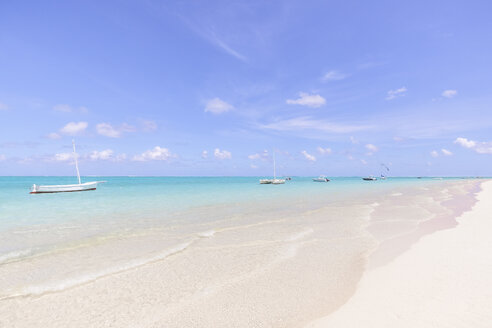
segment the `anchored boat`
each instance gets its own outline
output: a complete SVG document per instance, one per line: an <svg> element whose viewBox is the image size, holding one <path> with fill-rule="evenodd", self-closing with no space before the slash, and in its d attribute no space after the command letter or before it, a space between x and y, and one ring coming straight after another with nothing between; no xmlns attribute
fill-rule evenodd
<svg viewBox="0 0 492 328"><path fill-rule="evenodd" d="M276 177L276 171L275 154L275 150L273 153L273 179L261 179L259 180L260 184L285 184L286 179L280 179Z"/></svg>
<svg viewBox="0 0 492 328"><path fill-rule="evenodd" d="M316 178L311 179L315 182L327 182L331 181L326 177L324 176L320 176L317 178Z"/></svg>
<svg viewBox="0 0 492 328"><path fill-rule="evenodd" d="M96 190L98 183L103 183L106 181L95 181L91 182L81 183L81 180L78 165L77 157L74 140L72 140L74 157L77 176L78 180L78 184L60 185L39 185L33 184L30 194L47 193L72 192Z"/></svg>

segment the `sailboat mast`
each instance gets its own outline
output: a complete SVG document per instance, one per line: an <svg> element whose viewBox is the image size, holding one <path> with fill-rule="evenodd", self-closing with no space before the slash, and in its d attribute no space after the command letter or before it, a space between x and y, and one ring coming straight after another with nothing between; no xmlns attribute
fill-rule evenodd
<svg viewBox="0 0 492 328"><path fill-rule="evenodd" d="M72 140L73 147L73 151L74 155L76 169L79 186L81 183L80 175L79 171L77 158L77 154L76 152L74 140Z"/></svg>

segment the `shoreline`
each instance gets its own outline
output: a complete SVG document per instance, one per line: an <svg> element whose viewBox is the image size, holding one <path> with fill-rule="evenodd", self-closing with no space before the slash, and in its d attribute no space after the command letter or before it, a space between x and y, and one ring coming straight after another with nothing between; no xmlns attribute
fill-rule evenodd
<svg viewBox="0 0 492 328"><path fill-rule="evenodd" d="M202 208L189 223L153 227L89 240L50 252L35 254L0 264L0 289L6 298L0 300L0 324L15 327L28 327L36 323L52 327L100 325L110 320L117 326L141 326L196 327L197 322L206 327L264 327L301 327L314 319L336 311L357 294L359 283L367 273L370 256L382 241L407 233L438 215L447 224L455 219L445 202L452 200L466 209L469 199L459 197L468 195L479 182L462 180L397 186L361 193L355 189L350 198L320 202L323 194L283 206L280 198L275 206L265 207L247 203L242 206ZM197 220L212 216L214 221ZM372 232L367 228L376 223ZM51 314L52 307L59 309Z"/></svg>
<svg viewBox="0 0 492 328"><path fill-rule="evenodd" d="M457 223L456 227L448 227L423 236L406 251L387 263L380 266L371 266L363 275L354 294L346 303L337 310L306 325L305 328L342 327L488 327L492 321L492 313L490 309L492 302L492 283L490 279L492 275L492 240L489 235L492 230L492 221L488 220L492 211L492 180L487 180L480 184L481 189L476 195L477 201L471 210L462 212L456 219Z"/></svg>

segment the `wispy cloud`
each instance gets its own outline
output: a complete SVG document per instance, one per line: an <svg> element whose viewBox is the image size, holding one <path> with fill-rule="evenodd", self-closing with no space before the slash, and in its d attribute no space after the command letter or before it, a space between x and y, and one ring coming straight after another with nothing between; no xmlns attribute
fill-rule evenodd
<svg viewBox="0 0 492 328"><path fill-rule="evenodd" d="M273 130L278 131L306 131L304 130L312 131L314 130L319 132L320 131L328 133L349 133L364 130L371 128L370 126L356 125L350 125L334 123L324 120L320 119L316 119L309 117L299 117L283 120L282 120L258 126L263 129Z"/></svg>
<svg viewBox="0 0 492 328"><path fill-rule="evenodd" d="M407 91L407 88L405 87L401 87L401 88L393 90L389 90L387 93L387 95L386 100L391 100L405 95Z"/></svg>
<svg viewBox="0 0 492 328"><path fill-rule="evenodd" d="M452 152L448 150L443 148L444 149L441 149L442 154L446 156L450 156L454 154Z"/></svg>
<svg viewBox="0 0 492 328"><path fill-rule="evenodd" d="M453 142L465 148L471 149L480 154L492 154L492 142L482 142L470 140L466 138L460 137Z"/></svg>
<svg viewBox="0 0 492 328"><path fill-rule="evenodd" d="M93 161L100 160L108 160L113 159L113 157L114 151L110 149L105 149L107 150L97 151L95 150L91 152L88 156L89 159Z"/></svg>
<svg viewBox="0 0 492 328"><path fill-rule="evenodd" d="M55 111L69 113L77 112L82 113L87 113L88 111L88 109L87 108L82 106L78 107L74 107L67 104L58 104L53 107L54 112Z"/></svg>
<svg viewBox="0 0 492 328"><path fill-rule="evenodd" d="M81 121L83 122L71 122L67 123L64 127L60 129L60 133L72 136L79 135L84 132L87 128L89 123Z"/></svg>
<svg viewBox="0 0 492 328"><path fill-rule="evenodd" d="M6 160L6 156L2 154L0 154L0 161L5 161Z"/></svg>
<svg viewBox="0 0 492 328"><path fill-rule="evenodd" d="M350 140L352 144L359 144L359 142L355 137L351 136L350 135Z"/></svg>
<svg viewBox="0 0 492 328"><path fill-rule="evenodd" d="M439 154L436 150L434 150L430 152L430 155L435 158L436 158L440 155Z"/></svg>
<svg viewBox="0 0 492 328"><path fill-rule="evenodd" d="M241 54L237 51L232 48L222 40L218 38L215 34L216 33L209 33L206 37L207 39L230 55L242 61L246 62L247 58L243 55Z"/></svg>
<svg viewBox="0 0 492 328"><path fill-rule="evenodd" d="M232 105L224 101L217 97L212 99L211 99L206 102L205 112L209 112L213 114L220 114L233 110L234 108Z"/></svg>
<svg viewBox="0 0 492 328"><path fill-rule="evenodd" d="M46 138L54 140L56 139L60 139L61 137L61 135L57 133L53 132L51 134L50 132L47 136L46 134Z"/></svg>
<svg viewBox="0 0 492 328"><path fill-rule="evenodd" d="M342 80L346 78L348 75L335 70L328 71L330 72L325 73L321 79L321 81L325 82L332 81Z"/></svg>
<svg viewBox="0 0 492 328"><path fill-rule="evenodd" d="M202 159L204 159L208 158L208 152L207 150L203 150L201 155Z"/></svg>
<svg viewBox="0 0 492 328"><path fill-rule="evenodd" d="M316 108L321 106L325 104L326 102L325 98L324 98L318 94L310 94L302 92L299 93L299 98L295 99L287 99L286 102L287 104L298 105L306 106Z"/></svg>
<svg viewBox="0 0 492 328"><path fill-rule="evenodd" d="M9 107L5 104L0 102L0 111L5 111L9 109Z"/></svg>
<svg viewBox="0 0 492 328"><path fill-rule="evenodd" d="M57 153L53 156L46 159L49 161L56 161L61 162L72 161L74 158L74 154L72 153L66 152L68 153Z"/></svg>
<svg viewBox="0 0 492 328"><path fill-rule="evenodd" d="M125 123L122 124L118 127L113 127L111 124L107 123L100 123L96 125L96 130L98 134L104 136L112 138L117 138L121 137L124 132L132 132L136 131L134 127Z"/></svg>
<svg viewBox="0 0 492 328"><path fill-rule="evenodd" d="M365 147L369 152L368 151L367 155L371 156L373 153L378 151L379 150L378 147L373 144L366 144Z"/></svg>
<svg viewBox="0 0 492 328"><path fill-rule="evenodd" d="M168 148L162 148L159 146L157 146L152 149L146 151L139 155L135 155L132 159L134 161L141 161L139 162L148 161L155 161L153 160L162 161L167 161L173 158L174 158L178 157L176 155L171 153Z"/></svg>
<svg viewBox="0 0 492 328"><path fill-rule="evenodd" d="M211 27L205 27L201 26L201 27L197 26L185 17L181 15L177 15L190 29L198 35L223 51L228 54L244 62L247 62L247 57L242 54L234 49L221 38L217 34Z"/></svg>
<svg viewBox="0 0 492 328"><path fill-rule="evenodd" d="M313 161L312 162L316 161L316 157L310 154L305 150L301 151L301 153L304 157L306 159L309 161Z"/></svg>
<svg viewBox="0 0 492 328"><path fill-rule="evenodd" d="M331 154L332 152L331 148L329 148L317 147L318 152L323 155L327 154Z"/></svg>
<svg viewBox="0 0 492 328"><path fill-rule="evenodd" d="M453 90L449 89L450 90L444 90L441 95L444 97L448 98L452 98L456 96L457 94L457 90Z"/></svg>
<svg viewBox="0 0 492 328"><path fill-rule="evenodd" d="M226 150L222 150L222 151L218 148L217 147L214 151L214 154L215 158L220 159L218 160L231 159L232 157L232 153Z"/></svg>
<svg viewBox="0 0 492 328"><path fill-rule="evenodd" d="M140 124L144 132L149 132L157 130L157 124L155 121L149 120L140 119Z"/></svg>
<svg viewBox="0 0 492 328"><path fill-rule="evenodd" d="M264 150L264 151L260 153L256 153L254 154L248 155L248 158L251 160L259 160L257 159L267 160L269 157L269 152L266 150Z"/></svg>

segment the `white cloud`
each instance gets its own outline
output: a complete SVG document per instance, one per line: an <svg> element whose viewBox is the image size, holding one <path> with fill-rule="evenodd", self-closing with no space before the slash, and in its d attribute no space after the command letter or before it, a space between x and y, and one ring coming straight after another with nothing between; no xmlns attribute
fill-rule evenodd
<svg viewBox="0 0 492 328"><path fill-rule="evenodd" d="M362 164L367 165L367 161L363 159L360 160Z"/></svg>
<svg viewBox="0 0 492 328"><path fill-rule="evenodd" d="M206 159L208 156L208 151L207 150L203 150L201 157L204 159Z"/></svg>
<svg viewBox="0 0 492 328"><path fill-rule="evenodd" d="M117 138L121 137L122 133L125 132L134 132L135 128L127 123L123 123L123 124L116 128L111 125L112 124L106 123L100 123L96 125L96 130L98 134L108 137L113 138Z"/></svg>
<svg viewBox="0 0 492 328"><path fill-rule="evenodd" d="M309 161L313 161L312 162L316 161L316 157L310 154L305 150L304 150L300 152L302 153L301 154Z"/></svg>
<svg viewBox="0 0 492 328"><path fill-rule="evenodd" d="M348 125L332 123L324 120L318 119L313 119L310 117L299 117L295 118L282 120L276 122L263 125L260 125L261 128L279 131L296 131L305 130L312 131L316 130L329 133L346 133L369 129L369 126L364 126Z"/></svg>
<svg viewBox="0 0 492 328"><path fill-rule="evenodd" d="M107 123L98 123L96 127L97 133L101 135L113 138L118 138L121 136L121 132L112 127L113 126Z"/></svg>
<svg viewBox="0 0 492 328"><path fill-rule="evenodd" d="M469 148L473 148L476 146L476 142L475 141L466 139L466 138L459 137L453 142L463 146L461 147Z"/></svg>
<svg viewBox="0 0 492 328"><path fill-rule="evenodd" d="M56 153L52 159L51 157L51 160L58 161L68 161L73 160L74 157L73 153Z"/></svg>
<svg viewBox="0 0 492 328"><path fill-rule="evenodd" d="M89 159L94 160L92 161L99 160L108 160L113 158L113 150L109 149L101 151L93 151L88 155Z"/></svg>
<svg viewBox="0 0 492 328"><path fill-rule="evenodd" d="M317 149L320 154L331 154L332 152L331 148L326 148L318 147Z"/></svg>
<svg viewBox="0 0 492 328"><path fill-rule="evenodd" d="M475 149L476 152L480 154L492 154L492 142L482 142L484 143L480 143Z"/></svg>
<svg viewBox="0 0 492 328"><path fill-rule="evenodd" d="M171 153L168 148L162 148L158 146L157 146L152 149L146 151L139 155L135 155L132 160L135 161L150 161L154 160L167 161L171 159L176 157L176 155Z"/></svg>
<svg viewBox="0 0 492 328"><path fill-rule="evenodd" d="M231 159L232 157L231 153L229 151L223 150L222 151L218 148L217 147L214 151L214 155L216 158L221 160L226 159Z"/></svg>
<svg viewBox="0 0 492 328"><path fill-rule="evenodd" d="M2 154L0 154L0 161L5 161L6 160L6 156Z"/></svg>
<svg viewBox="0 0 492 328"><path fill-rule="evenodd" d="M257 153L249 155L248 156L249 159L254 160L260 159L264 160L268 159L269 155L268 151L266 150L262 151L264 152L258 153Z"/></svg>
<svg viewBox="0 0 492 328"><path fill-rule="evenodd" d="M457 95L457 90L453 90L449 89L451 90L445 90L442 92L442 96L448 98L452 98Z"/></svg>
<svg viewBox="0 0 492 328"><path fill-rule="evenodd" d="M249 159L254 160L258 159L260 158L260 154L256 153L255 154L249 155L248 156Z"/></svg>
<svg viewBox="0 0 492 328"><path fill-rule="evenodd" d="M441 148L441 152L446 156L450 156L454 154L452 152L448 150L443 148L442 150Z"/></svg>
<svg viewBox="0 0 492 328"><path fill-rule="evenodd" d="M352 144L358 144L359 142L355 137L351 136L350 135L350 140Z"/></svg>
<svg viewBox="0 0 492 328"><path fill-rule="evenodd" d="M401 88L393 90L389 90L387 93L386 101L387 100L391 100L398 97L405 95L407 88L405 87L401 87Z"/></svg>
<svg viewBox="0 0 492 328"><path fill-rule="evenodd" d="M437 151L433 150L434 151L430 151L432 152L430 153L432 157L436 158L440 155L439 154Z"/></svg>
<svg viewBox="0 0 492 328"><path fill-rule="evenodd" d="M60 139L61 137L58 133L52 132L54 133L49 133L46 137L49 139Z"/></svg>
<svg viewBox="0 0 492 328"><path fill-rule="evenodd" d="M257 165L251 164L250 163L250 168L255 169L259 168L258 167Z"/></svg>
<svg viewBox="0 0 492 328"><path fill-rule="evenodd" d="M476 152L480 154L492 154L492 142L481 142L465 139L467 138L458 137L454 142L466 148L472 149Z"/></svg>
<svg viewBox="0 0 492 328"><path fill-rule="evenodd" d="M367 144L366 143L365 148L371 152L376 152L378 151L378 147L372 144Z"/></svg>
<svg viewBox="0 0 492 328"><path fill-rule="evenodd" d="M299 93L299 98L294 100L292 99L287 99L286 102L288 104L300 105L305 106L316 108L321 106L325 104L327 102L326 101L323 97L318 94L310 94L302 92Z"/></svg>
<svg viewBox="0 0 492 328"><path fill-rule="evenodd" d="M342 73L335 70L333 70L328 72L320 79L325 82L327 81L331 81L342 80L346 78L347 76L347 75Z"/></svg>
<svg viewBox="0 0 492 328"><path fill-rule="evenodd" d="M229 111L235 108L230 104L224 101L217 97L207 101L205 109L205 112L210 112L214 114L221 114Z"/></svg>
<svg viewBox="0 0 492 328"><path fill-rule="evenodd" d="M85 131L88 126L88 122L69 122L59 131L63 134L74 136L74 135L78 135Z"/></svg>
<svg viewBox="0 0 492 328"><path fill-rule="evenodd" d="M6 104L2 103L0 103L0 111L7 110L8 110L8 106Z"/></svg>
<svg viewBox="0 0 492 328"><path fill-rule="evenodd" d="M61 112L65 112L67 113L74 112L87 113L88 111L88 109L87 108L82 106L78 107L73 107L69 105L65 104L58 104L53 107L53 110Z"/></svg>

